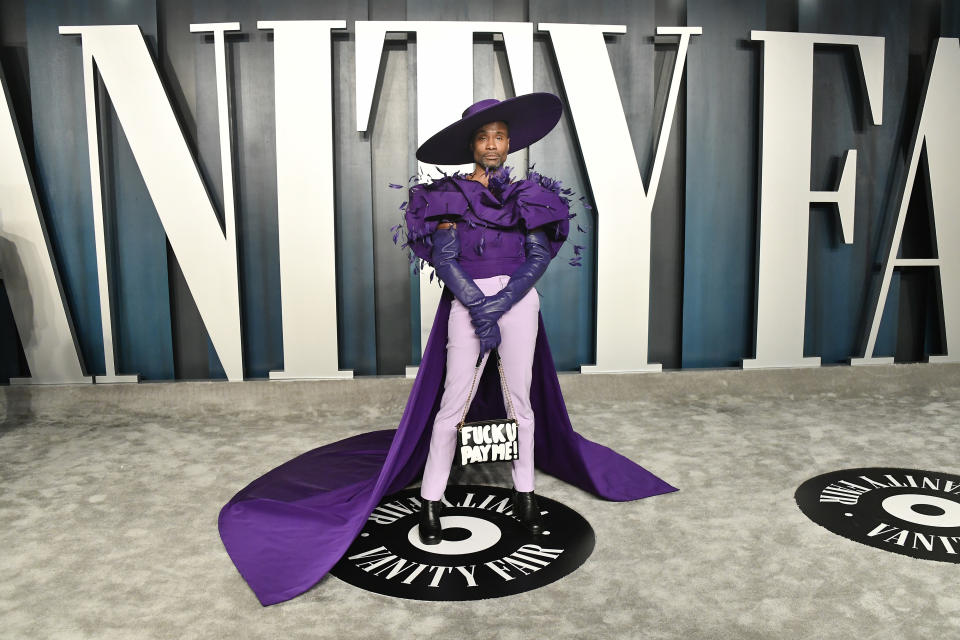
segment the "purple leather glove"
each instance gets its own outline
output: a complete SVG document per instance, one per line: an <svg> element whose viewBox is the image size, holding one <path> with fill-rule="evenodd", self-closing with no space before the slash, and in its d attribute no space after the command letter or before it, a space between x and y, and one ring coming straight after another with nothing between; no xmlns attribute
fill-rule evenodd
<svg viewBox="0 0 960 640"><path fill-rule="evenodd" d="M469 275L463 269L459 263L460 245L455 226L446 228L438 228L432 235L431 262L437 275L460 302L470 311L473 319L473 309L485 300L484 294ZM498 346L500 342L500 332L495 320L492 324L486 324L482 327L475 326L475 332L479 339L481 354Z"/></svg>
<svg viewBox="0 0 960 640"><path fill-rule="evenodd" d="M502 315L527 294L546 270L551 259L550 244L545 231L540 228L527 232L524 245L526 258L524 263L515 270L506 286L494 296L487 297L478 303L469 307L472 322L478 332L490 326L497 326L497 322Z"/></svg>

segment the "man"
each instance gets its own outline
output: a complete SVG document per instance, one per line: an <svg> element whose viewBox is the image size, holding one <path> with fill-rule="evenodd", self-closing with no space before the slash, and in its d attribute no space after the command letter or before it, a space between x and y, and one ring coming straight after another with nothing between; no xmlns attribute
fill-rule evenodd
<svg viewBox="0 0 960 640"><path fill-rule="evenodd" d="M446 285L406 408L397 429L374 431L315 448L271 470L237 493L220 511L219 531L227 552L264 606L290 599L314 585L336 564L364 527L382 498L411 484L423 472L422 496L439 499L445 487L450 466L450 441L467 401L477 358L497 346L518 423L520 459L512 471L518 497L514 512L535 532L540 521L533 493L534 449L538 468L608 500L633 500L676 490L669 484L614 451L584 438L572 429L539 315L539 300L533 284L562 245L568 230L568 204L557 183L532 172L525 180L512 180L503 162L509 152L525 148L548 133L560 118L561 102L552 94L530 94L503 101L485 100L467 108L462 119L429 139L416 153L421 160L437 164L476 164L471 176L453 176L412 188L406 213L407 245L416 257L431 262ZM424 540L440 540L438 503L425 507ZM478 381L476 395L486 404L498 402L502 389Z"/></svg>
<svg viewBox="0 0 960 640"><path fill-rule="evenodd" d="M518 460L513 462L514 513L533 535L541 532L542 524L534 493L534 418L529 396L533 358L539 323L539 298L534 286L568 234L569 204L558 194L531 180L511 181L504 164L511 149L511 131L520 133L520 149L545 136L558 122L562 107L555 95L539 93L504 101L482 100L465 110L461 119L430 138L416 153L419 160L436 164L459 164L469 157L475 164L471 175L459 174L412 188L405 217L411 251L431 263L448 291L454 295L449 316L445 382L440 407L435 417L421 489L423 503L418 531L423 544L437 544L442 540L441 502L457 443L457 429L470 402L477 375L491 350L497 347L509 396L504 403L513 407L518 425Z"/></svg>

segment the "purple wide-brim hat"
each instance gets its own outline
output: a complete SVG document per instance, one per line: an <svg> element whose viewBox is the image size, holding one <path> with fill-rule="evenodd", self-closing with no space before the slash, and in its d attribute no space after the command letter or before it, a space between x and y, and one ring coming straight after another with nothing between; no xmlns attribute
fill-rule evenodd
<svg viewBox="0 0 960 640"><path fill-rule="evenodd" d="M416 158L422 162L441 165L457 165L475 162L470 144L473 133L483 125L491 122L502 121L508 123L511 153L528 147L548 134L556 125L562 115L562 102L555 94L539 92L523 95L501 101L494 99L486 99L473 104L464 111L461 119L438 132L421 145L417 151Z"/></svg>

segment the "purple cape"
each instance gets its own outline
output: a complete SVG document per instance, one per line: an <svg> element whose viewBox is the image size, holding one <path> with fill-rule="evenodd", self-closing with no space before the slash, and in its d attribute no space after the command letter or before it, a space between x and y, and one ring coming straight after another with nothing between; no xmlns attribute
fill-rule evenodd
<svg viewBox="0 0 960 640"><path fill-rule="evenodd" d="M406 487L421 475L429 447L431 428L443 390L450 297L442 297L419 370L398 429L365 433L309 451L264 474L235 495L220 511L219 530L224 546L239 571L264 606L279 603L303 593L323 578L345 553L382 497ZM677 490L623 456L576 433L570 424L541 318L534 357L530 400L535 414L535 461L541 470L608 500L628 501ZM482 377L468 420L505 415L496 376Z"/></svg>

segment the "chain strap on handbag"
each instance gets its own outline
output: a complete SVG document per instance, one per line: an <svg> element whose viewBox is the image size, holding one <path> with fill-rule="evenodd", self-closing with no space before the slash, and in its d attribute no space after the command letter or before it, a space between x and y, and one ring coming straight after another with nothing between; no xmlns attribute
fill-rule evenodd
<svg viewBox="0 0 960 640"><path fill-rule="evenodd" d="M457 430L460 447L460 461L461 465L515 460L519 457L517 437L518 426L499 351L495 350L502 392L508 412L508 418L478 421L467 423L466 418L481 370L483 355L479 357L471 385Z"/></svg>

